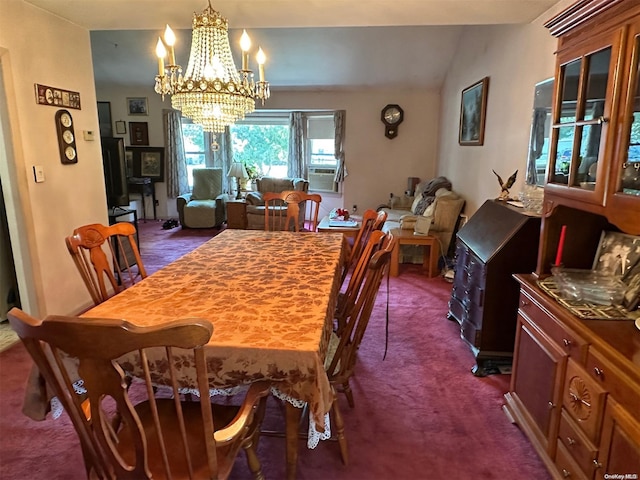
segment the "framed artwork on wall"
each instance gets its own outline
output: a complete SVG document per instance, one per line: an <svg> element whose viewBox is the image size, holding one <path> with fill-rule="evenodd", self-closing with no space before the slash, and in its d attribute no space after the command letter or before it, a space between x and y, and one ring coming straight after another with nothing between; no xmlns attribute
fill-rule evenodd
<svg viewBox="0 0 640 480"><path fill-rule="evenodd" d="M164 147L127 147L125 155L130 156L132 165L132 177L149 177L154 182L164 182Z"/></svg>
<svg viewBox="0 0 640 480"><path fill-rule="evenodd" d="M148 122L129 122L130 136L130 145L149 145L148 130Z"/></svg>
<svg viewBox="0 0 640 480"><path fill-rule="evenodd" d="M145 97L127 97L127 110L129 115L148 115L148 99Z"/></svg>
<svg viewBox="0 0 640 480"><path fill-rule="evenodd" d="M116 134L126 134L126 122L121 120L120 121L116 121L115 124Z"/></svg>
<svg viewBox="0 0 640 480"><path fill-rule="evenodd" d="M459 139L459 145L479 146L484 144L484 136L489 77L486 77L481 80L466 88L462 92L460 116Z"/></svg>

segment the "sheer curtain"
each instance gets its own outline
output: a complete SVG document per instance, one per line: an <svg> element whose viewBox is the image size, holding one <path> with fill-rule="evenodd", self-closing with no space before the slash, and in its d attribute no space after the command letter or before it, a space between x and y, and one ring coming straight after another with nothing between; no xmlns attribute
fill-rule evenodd
<svg viewBox="0 0 640 480"><path fill-rule="evenodd" d="M166 162L167 172L167 194L168 198L176 198L180 195L190 192L186 160L183 141L181 121L181 116L179 111L170 109L163 109L164 136L167 158Z"/></svg>
<svg viewBox="0 0 640 480"><path fill-rule="evenodd" d="M227 126L224 132L217 135L217 139L213 134L209 134L207 138L213 141L217 140L219 146L218 150L213 152L213 165L206 165L222 169L222 184L223 192L227 193L231 193L231 186L229 180L228 173L233 160L233 154L230 128Z"/></svg>
<svg viewBox="0 0 640 480"><path fill-rule="evenodd" d="M298 177L303 178L307 178L307 169L304 156L304 132L303 123L304 117L302 112L291 112L290 117L289 155L288 166L288 171L287 173L290 178L294 178Z"/></svg>
<svg viewBox="0 0 640 480"><path fill-rule="evenodd" d="M343 144L344 140L345 128L344 124L345 120L345 110L341 110L334 113L335 133L335 158L337 159L338 165L335 176L334 181L338 183L342 183L348 174L346 166Z"/></svg>

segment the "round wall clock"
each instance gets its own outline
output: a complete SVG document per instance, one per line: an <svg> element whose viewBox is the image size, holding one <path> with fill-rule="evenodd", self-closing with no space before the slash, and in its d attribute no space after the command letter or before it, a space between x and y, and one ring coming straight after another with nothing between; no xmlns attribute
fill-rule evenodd
<svg viewBox="0 0 640 480"><path fill-rule="evenodd" d="M398 127L401 122L402 124L404 113L402 109L399 105L393 104L389 104L382 109L381 115L381 119L385 126L385 136L391 139L396 137L398 132Z"/></svg>
<svg viewBox="0 0 640 480"><path fill-rule="evenodd" d="M69 164L78 163L76 146L73 120L70 113L66 110L57 110L55 117L57 134L58 138L60 156L62 164Z"/></svg>

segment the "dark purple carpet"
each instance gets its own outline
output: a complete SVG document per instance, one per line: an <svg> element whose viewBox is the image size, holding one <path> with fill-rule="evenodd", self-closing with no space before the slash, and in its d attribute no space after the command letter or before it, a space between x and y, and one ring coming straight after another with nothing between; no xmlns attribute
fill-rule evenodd
<svg viewBox="0 0 640 480"><path fill-rule="evenodd" d="M356 407L350 409L343 395L339 397L350 451L350 465L342 466L337 442L323 441L315 450L307 450L304 439L300 441L298 479L497 479L546 479L550 477L532 447L518 428L509 423L501 408L509 380L508 374L476 378L469 372L475 361L470 351L460 338L458 325L446 319L447 305L452 285L439 278L427 279L415 265L401 266L401 275L390 280L390 336L388 357L383 362L386 279L382 285L368 330L362 345L355 377L352 382ZM30 361L22 346L18 344L0 355L0 479L66 480L84 478L81 455L74 431L66 418L35 423L20 413L24 383L30 367ZM147 269L152 272L217 234L220 230L161 230L161 222L140 223L141 249ZM262 436L258 451L267 480L285 478L284 438ZM270 398L264 428L281 430L283 426L282 411L277 402ZM242 453L232 475L233 479L250 478Z"/></svg>

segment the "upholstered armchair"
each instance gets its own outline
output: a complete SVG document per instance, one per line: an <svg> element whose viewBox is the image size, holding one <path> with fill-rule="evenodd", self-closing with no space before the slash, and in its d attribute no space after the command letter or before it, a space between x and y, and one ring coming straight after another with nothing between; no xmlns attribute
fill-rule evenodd
<svg viewBox="0 0 640 480"><path fill-rule="evenodd" d="M420 216L425 218L429 234L435 236L440 240L442 254L447 255L454 238L458 225L459 217L465 205L465 199L451 189L451 183L444 177L438 177L421 183L416 186L415 197L403 196L392 196L388 204L379 206L377 210L383 210L387 212L388 216L383 228L384 231L389 231L394 228L399 228L413 230ZM411 250L408 245L403 245L405 250ZM417 255L409 254L409 258ZM422 225L422 230L426 229Z"/></svg>
<svg viewBox="0 0 640 480"><path fill-rule="evenodd" d="M270 192L278 193L289 190L295 190L307 192L309 184L308 181L302 178L283 178L263 177L256 180L256 191L247 193L246 198L247 229L264 230L265 226L265 203L263 197L263 193ZM300 229L304 227L304 209L301 209Z"/></svg>
<svg viewBox="0 0 640 480"><path fill-rule="evenodd" d="M193 188L191 193L182 195L177 198L177 208L181 225L188 228L208 228L221 226L226 220L226 204L227 196L222 193L222 169L216 168L193 169Z"/></svg>

